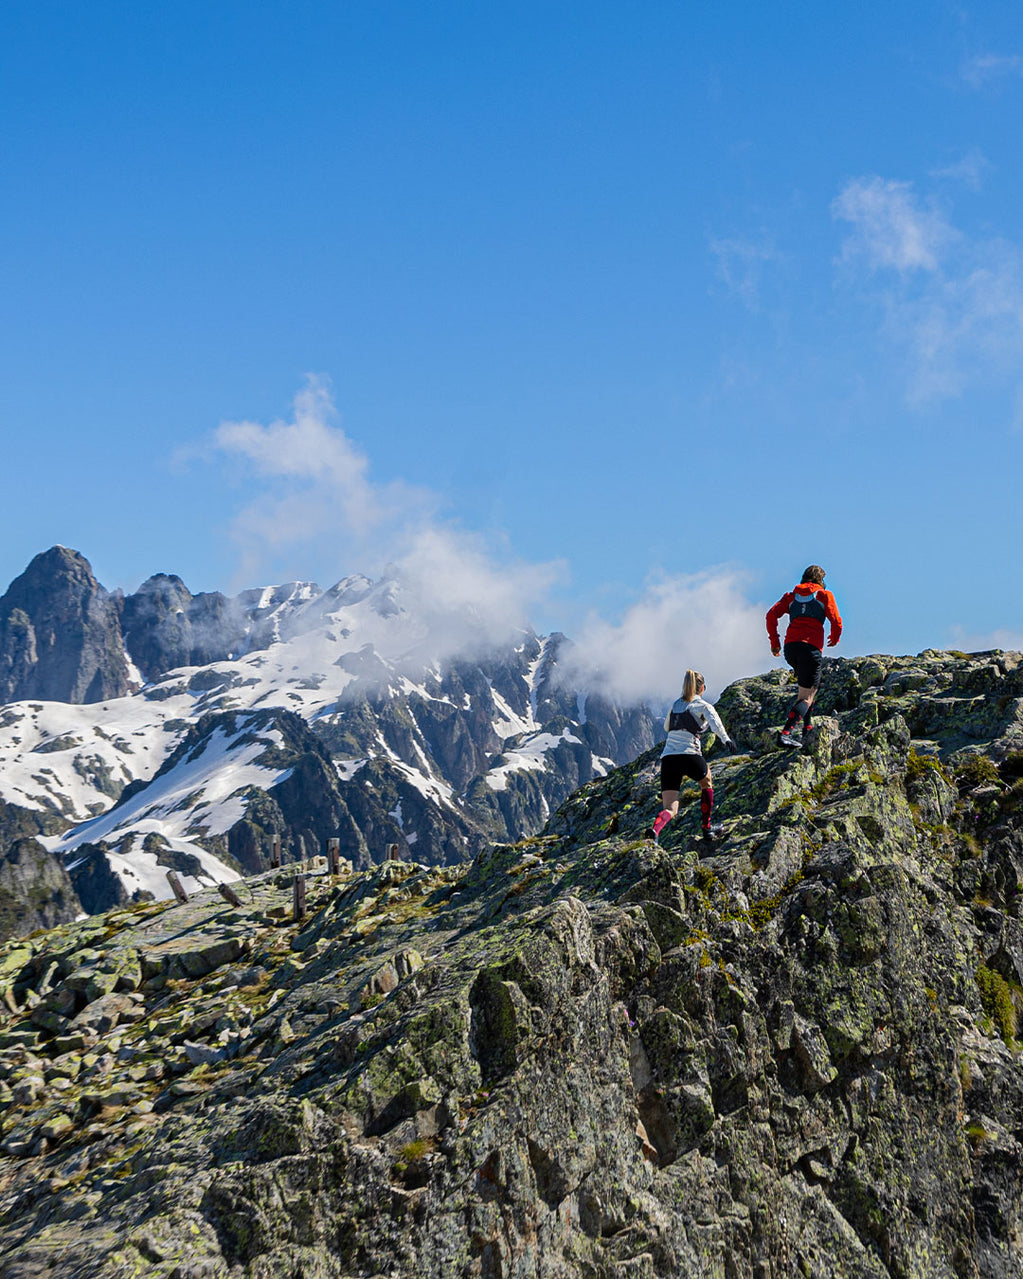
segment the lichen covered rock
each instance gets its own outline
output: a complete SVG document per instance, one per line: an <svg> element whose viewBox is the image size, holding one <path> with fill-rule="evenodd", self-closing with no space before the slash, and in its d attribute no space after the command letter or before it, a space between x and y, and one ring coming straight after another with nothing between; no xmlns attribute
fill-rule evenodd
<svg viewBox="0 0 1023 1279"><path fill-rule="evenodd" d="M182 905L142 903L0 949L0 1251L4 1274L66 1276L521 1276L850 1276L999 1276L1023 1273L1023 1075L1016 1036L1023 1016L1021 721L1023 671L1015 654L925 655L828 663L815 744L794 757L769 746L791 692L781 672L735 685L722 698L725 721L749 753L714 762L725 841L704 857L693 789L658 847L640 836L658 808L656 750L575 792L536 839L489 849L466 867L437 869L392 861L370 871L310 879L308 917L290 920L290 878L277 871L244 882L240 909L209 893Z"/></svg>

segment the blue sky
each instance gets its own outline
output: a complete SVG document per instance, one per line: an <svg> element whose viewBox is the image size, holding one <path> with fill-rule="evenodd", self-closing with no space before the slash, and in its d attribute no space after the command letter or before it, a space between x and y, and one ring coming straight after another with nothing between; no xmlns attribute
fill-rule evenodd
<svg viewBox="0 0 1023 1279"><path fill-rule="evenodd" d="M0 586L55 541L81 549L106 585L134 589L150 572L178 572L196 592L300 576L329 581L395 559L457 574L485 594L506 591L542 626L595 635L624 662L673 660L643 630L664 630L686 661L736 672L770 657L745 624L812 560L824 564L846 618L848 653L1022 640L1019 489L1023 428L1023 177L1017 160L1023 98L1023 33L1015 4L798 5L479 3L54 4L11 0L0 13L0 409L6 467Z"/></svg>

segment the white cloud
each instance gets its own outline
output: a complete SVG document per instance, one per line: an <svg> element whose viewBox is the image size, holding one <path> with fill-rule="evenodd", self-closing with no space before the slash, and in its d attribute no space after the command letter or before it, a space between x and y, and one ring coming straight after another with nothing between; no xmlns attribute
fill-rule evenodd
<svg viewBox="0 0 1023 1279"><path fill-rule="evenodd" d="M975 192L980 190L983 178L992 165L978 149L973 148L958 161L947 166L929 171L931 176L960 182Z"/></svg>
<svg viewBox="0 0 1023 1279"><path fill-rule="evenodd" d="M977 89L1008 76L1023 76L1023 55L1009 55L984 54L974 56L963 62L960 72L962 79L973 88Z"/></svg>
<svg viewBox="0 0 1023 1279"><path fill-rule="evenodd" d="M765 263L780 260L781 256L773 246L765 242L759 243L744 239L726 239L713 239L708 247L716 260L718 275L730 291L739 297L750 310L756 310L759 303L761 268Z"/></svg>
<svg viewBox="0 0 1023 1279"><path fill-rule="evenodd" d="M833 215L853 225L842 247L842 262L867 261L874 299L882 308L886 345L903 355L907 369L907 400L918 406L962 394L973 383L991 384L993 378L1019 380L1023 349L1023 256L1015 245L1004 240L980 240L964 235L935 210L924 208L910 184L873 177L851 181L832 204Z"/></svg>
<svg viewBox="0 0 1023 1279"><path fill-rule="evenodd" d="M262 489L239 513L232 528L241 550L246 586L285 549L305 553L329 547L339 575L356 571L391 576L400 583L400 602L415 622L403 654L411 661L450 656L508 641L541 605L550 611L552 590L566 572L560 563L525 563L497 550L480 536L438 518L436 496L398 484L375 484L367 457L340 428L327 383L312 378L296 398L292 416L263 425L251 421L223 423L212 436L213 452L241 463ZM559 665L564 677L629 703L647 700L659 707L676 698L686 666L702 669L713 696L732 680L770 665L763 605L749 601L743 571L729 565L693 574L656 579L616 623L591 615Z"/></svg>
<svg viewBox="0 0 1023 1279"><path fill-rule="evenodd" d="M426 626L430 656L448 655L467 646L499 643L527 624L530 610L542 600L563 569L557 564L527 564L494 553L482 538L438 517L439 499L428 491L397 482L382 485L371 480L369 459L340 428L327 381L311 376L294 400L292 418L264 424L248 421L222 423L211 436L212 451L238 461L259 484L259 491L235 516L231 529L240 553L239 584L250 585L273 567L281 552L329 554L339 576L355 570L377 575L385 568L400 580L406 597Z"/></svg>
<svg viewBox="0 0 1023 1279"><path fill-rule="evenodd" d="M1003 241L975 247L971 261L934 282L934 287L914 303L906 305L894 318L897 327L909 324L909 337L915 360L909 397L919 403L960 394L971 381L989 378L992 373L1016 373L1023 354L1023 272L1019 250Z"/></svg>
<svg viewBox="0 0 1023 1279"><path fill-rule="evenodd" d="M874 176L850 181L832 204L833 216L852 223L853 231L843 244L843 258L848 261L863 259L871 269L892 268L902 273L920 270L937 271L943 250L957 237L957 233L936 210L922 207L910 183L887 180Z"/></svg>
<svg viewBox="0 0 1023 1279"><path fill-rule="evenodd" d="M951 647L961 651L973 653L1001 649L1007 651L1023 651L1023 632L1002 628L986 633L967 632L962 626L951 627Z"/></svg>
<svg viewBox="0 0 1023 1279"><path fill-rule="evenodd" d="M677 698L685 670L690 667L702 671L712 697L736 678L764 669L771 661L764 620L765 606L750 601L745 594L746 578L740 569L726 566L694 574L661 578L649 584L642 598L630 607L618 624L591 615L562 663L565 679L606 689L625 702L646 701L658 708Z"/></svg>
<svg viewBox="0 0 1023 1279"><path fill-rule="evenodd" d="M464 530L434 523L424 524L408 532L394 562L401 580L411 593L413 611L426 622L432 642L440 653L496 645L529 624L529 612L544 599L565 571L560 562L534 564L506 559L498 565L482 538Z"/></svg>
<svg viewBox="0 0 1023 1279"><path fill-rule="evenodd" d="M428 500L426 494L401 484L375 485L368 479L369 460L335 423L337 416L326 380L310 376L294 400L292 420L276 420L265 426L251 421L223 422L212 435L212 448L226 455L241 458L255 475L268 482L263 493L236 516L234 534L243 551L246 568L258 565L267 550L312 540L338 531L361 542L404 509L423 506Z"/></svg>

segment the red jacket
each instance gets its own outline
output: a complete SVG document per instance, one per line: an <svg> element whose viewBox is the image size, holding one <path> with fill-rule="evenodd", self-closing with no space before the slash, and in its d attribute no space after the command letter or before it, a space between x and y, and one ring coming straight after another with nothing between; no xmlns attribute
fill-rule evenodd
<svg viewBox="0 0 1023 1279"><path fill-rule="evenodd" d="M842 621L832 593L817 583L805 582L785 594L766 614L766 623L772 649L779 647L778 623L783 614L790 613L789 620L785 635L785 642L807 642L822 650L824 645L824 617L830 622L830 645L836 645L842 633ZM809 606L812 615L799 615L802 609ZM796 616L789 612L794 606Z"/></svg>

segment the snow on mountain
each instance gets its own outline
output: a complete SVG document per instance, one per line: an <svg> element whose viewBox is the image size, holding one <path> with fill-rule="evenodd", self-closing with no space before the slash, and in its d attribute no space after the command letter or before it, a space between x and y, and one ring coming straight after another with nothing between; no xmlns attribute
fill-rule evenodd
<svg viewBox="0 0 1023 1279"><path fill-rule="evenodd" d="M123 852L125 836L140 839L151 832L184 844L191 839L226 834L244 815L243 791L252 785L268 789L286 780L292 769L266 768L255 761L271 746L283 745L280 733L272 731L256 735L230 735L218 727L209 738L202 740L175 769L158 775L151 784L104 814L74 827L63 836L44 841L54 850L66 856L84 842L117 841Z"/></svg>
<svg viewBox="0 0 1023 1279"><path fill-rule="evenodd" d="M504 762L488 771L484 779L486 783L492 790L501 791L506 788L510 774L520 771L544 768L546 753L562 742L581 744L581 739L575 736L570 731L566 730L559 734L537 732L527 736L517 748L506 751L503 756Z"/></svg>
<svg viewBox="0 0 1023 1279"><path fill-rule="evenodd" d="M232 660L175 669L129 696L98 703L17 702L0 709L0 799L26 807L45 807L79 822L106 810L128 782L151 777L194 720L211 711L273 706L294 710L309 720L325 712L359 676L338 663L348 655L356 668L371 661L364 635L370 633L385 641L390 638L375 622L375 609L368 619L347 602L334 614L318 615L308 607L338 594L349 601L365 599L371 586L366 579L348 579L326 594L305 583L246 592L252 617L276 637L269 646ZM303 619L320 623L306 634L298 629ZM404 689L425 692L422 687L403 680ZM348 642L357 628L354 654ZM364 591L352 591L352 584L367 585ZM380 672L385 677L393 673L381 665Z"/></svg>
<svg viewBox="0 0 1023 1279"><path fill-rule="evenodd" d="M194 703L188 696L156 704L138 696L85 705L59 702L15 702L0 710L0 799L22 807L46 809L79 822L106 810L131 780L151 777L187 727Z"/></svg>
<svg viewBox="0 0 1023 1279"><path fill-rule="evenodd" d="M167 896L166 869L172 864L196 881L226 880L262 866L275 835L292 857L337 833L353 862L369 863L391 841L421 861L448 861L471 855L490 838L522 838L576 786L652 744L653 721L643 708L620 708L559 684L557 666L565 638L522 631L501 648L484 642L470 613L439 619L397 578L346 577L325 592L309 582L257 588L234 598L192 595L179 579L159 574L122 603L125 669L148 682L126 695L87 703L22 699L0 709L0 799L20 810L47 811L68 828L45 844L72 866L102 858L128 897L139 892ZM185 653L212 658L160 670L162 664ZM452 654L450 635L462 636L463 650ZM84 579L89 565L78 556L75 572Z"/></svg>

